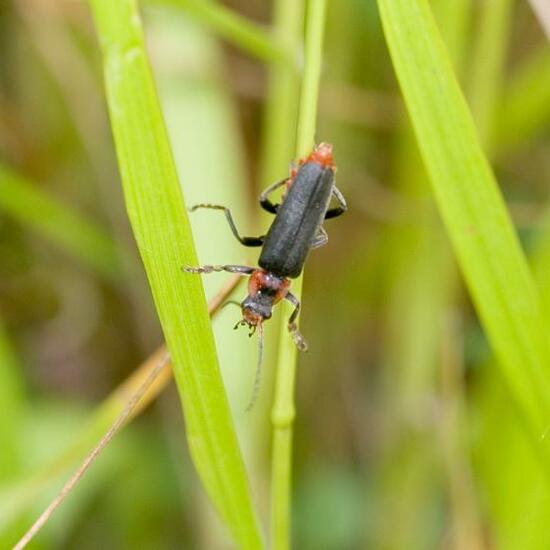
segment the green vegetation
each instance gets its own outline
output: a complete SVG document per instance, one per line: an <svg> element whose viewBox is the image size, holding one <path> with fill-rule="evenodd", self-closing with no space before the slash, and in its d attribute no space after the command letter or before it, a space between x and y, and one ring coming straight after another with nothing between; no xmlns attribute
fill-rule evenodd
<svg viewBox="0 0 550 550"><path fill-rule="evenodd" d="M0 11L4 49L0 98L0 250L3 258L0 297L0 548L13 546L123 410L168 346L177 390L166 390L171 374L166 368L129 420L32 542L38 548L77 548L89 542L108 548L361 548L546 549L550 543L544 520L550 511L548 432L550 424L550 206L550 52L544 32L527 2L452 0L325 1L104 0L46 3L31 1ZM262 386L256 408L245 413L253 382L258 342L233 326L240 318L235 307L222 308L211 322L205 297L216 311L228 274L201 277L182 272L183 265L256 263L257 250L240 247L217 211L188 214L186 206L205 201L230 206L241 234L262 234L271 220L254 202L261 189L287 175L290 161L305 156L318 141L334 143L338 184L351 207L344 217L326 223L329 245L311 253L302 279L292 281L292 292L302 298L301 328L311 348L307 354L298 353L286 327L290 307L282 304L266 327ZM239 301L246 291L243 283L230 298Z"/></svg>

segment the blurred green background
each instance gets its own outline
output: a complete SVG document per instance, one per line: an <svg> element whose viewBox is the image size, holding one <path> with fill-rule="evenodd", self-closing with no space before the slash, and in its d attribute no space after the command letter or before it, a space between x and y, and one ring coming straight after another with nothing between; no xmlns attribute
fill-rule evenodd
<svg viewBox="0 0 550 550"><path fill-rule="evenodd" d="M311 349L299 358L294 467L293 537L295 549L549 548L550 484L505 388L453 260L400 98L374 0L329 1L317 140L334 143L338 184L351 207L344 217L327 222L329 245L311 253L305 274L301 327ZM72 446L100 402L163 341L126 216L103 95L99 53L87 5L69 0L13 0L0 3L0 425L0 548L9 548L60 487L76 464L67 459L65 471L48 474L45 465ZM149 51L187 204L212 202L230 205L242 234L257 234L270 222L254 202L261 189L286 175L287 166L266 166L269 121L266 109L269 64L224 38L183 0L153 0L141 3ZM550 51L545 36L527 2L508 0L432 0L431 4L509 208L548 304L550 221L547 205L550 177ZM232 548L201 489L185 448L179 403L173 386L117 437L36 540L35 548ZM270 429L269 420L277 330L269 330L260 399L252 412L244 413L254 378L256 342L232 328L240 313L228 306L215 318L214 326L223 374L262 522L268 524ZM201 263L255 263L258 252L238 245L219 212L197 212L191 217ZM231 0L222 4L259 24L270 25L273 7L269 1ZM207 295L213 296L227 277L221 273L204 278ZM41 483L27 481L42 471ZM233 297L244 297L244 284Z"/></svg>

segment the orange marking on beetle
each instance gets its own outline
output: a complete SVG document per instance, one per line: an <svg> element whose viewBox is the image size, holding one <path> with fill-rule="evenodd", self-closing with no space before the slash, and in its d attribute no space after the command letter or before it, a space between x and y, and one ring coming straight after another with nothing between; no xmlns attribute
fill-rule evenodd
<svg viewBox="0 0 550 550"><path fill-rule="evenodd" d="M289 173L289 178L286 184L286 191L292 186L297 175L300 167L305 164L310 162L314 162L325 168L331 168L335 173L336 169L333 153L333 148L332 144L322 142L319 145L315 146L311 153L298 161L298 165L294 164L291 167ZM283 196L282 201L286 198L286 193Z"/></svg>
<svg viewBox="0 0 550 550"><path fill-rule="evenodd" d="M276 275L262 269L257 269L251 274L248 284L248 290L250 297L260 293L273 296L273 304L280 302L287 294L291 284L288 278L277 277Z"/></svg>
<svg viewBox="0 0 550 550"><path fill-rule="evenodd" d="M300 165L310 162L315 162L319 164L324 168L330 168L334 170L335 166L333 152L333 148L332 144L326 143L323 142L316 146L310 154L302 160L300 161Z"/></svg>

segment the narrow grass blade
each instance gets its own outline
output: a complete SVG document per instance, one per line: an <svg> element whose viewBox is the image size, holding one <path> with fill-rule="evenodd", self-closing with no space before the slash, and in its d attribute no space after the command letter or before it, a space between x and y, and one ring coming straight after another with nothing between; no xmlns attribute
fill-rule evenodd
<svg viewBox="0 0 550 550"><path fill-rule="evenodd" d="M180 272L183 265L197 265L197 258L161 111L144 46L141 20L134 0L94 0L91 4L104 57L104 71L108 103L129 217L144 264L172 360L174 372L184 409L188 441L193 460L208 494L241 547L258 549L262 544L251 500L247 479L218 365L214 343L201 282L198 277Z"/></svg>
<svg viewBox="0 0 550 550"><path fill-rule="evenodd" d="M438 0L431 3L438 25L443 35L446 46L456 71L461 75L467 47L468 29L469 16L472 9L472 0Z"/></svg>
<svg viewBox="0 0 550 550"><path fill-rule="evenodd" d="M496 153L502 155L527 143L547 128L550 123L550 48L546 45L534 52L516 71L505 89L495 115L496 127L494 135Z"/></svg>
<svg viewBox="0 0 550 550"><path fill-rule="evenodd" d="M550 496L547 467L535 451L524 424L510 405L509 393L505 385L491 377L489 368L477 388L472 400L475 412L480 414L475 426L476 436L475 463L478 482L483 493L486 512L485 524L490 530L490 538L494 543L494 547L504 550L542 550L550 547L550 533L547 528L546 521L550 507ZM497 448L499 455L494 455Z"/></svg>
<svg viewBox="0 0 550 550"><path fill-rule="evenodd" d="M0 164L0 209L31 229L38 232L80 261L110 281L119 282L122 272L115 243L103 228L75 212L67 206L60 203L18 174L4 165Z"/></svg>
<svg viewBox="0 0 550 550"><path fill-rule="evenodd" d="M164 4L182 8L198 20L217 32L221 36L251 55L265 61L290 61L290 51L281 46L272 38L267 30L238 14L220 3L210 0L148 0L152 4Z"/></svg>
<svg viewBox="0 0 550 550"><path fill-rule="evenodd" d="M27 400L24 389L24 383L19 363L9 335L4 325L3 319L0 318L0 402L1 406L0 423L0 439L1 443L0 460L0 495L5 487L13 483L22 472L25 459L23 450L24 438L24 420L27 409ZM20 517L19 521L13 522L7 530L0 529L0 547L9 548L19 532L24 528L25 517Z"/></svg>
<svg viewBox="0 0 550 550"><path fill-rule="evenodd" d="M469 72L469 86L468 95L469 105L479 133L481 141L486 150L492 145L496 99L501 88L502 74L507 48L507 41L509 33L509 22L512 14L513 4L512 0L493 0L479 5L478 28L475 37Z"/></svg>
<svg viewBox="0 0 550 550"><path fill-rule="evenodd" d="M262 133L261 165L259 180L263 189L288 173L289 163L296 153L296 122L298 111L300 75L296 67L287 63L273 63L269 68L268 89L264 107ZM275 0L273 7L273 33L277 40L291 51L299 51L303 44L303 31L305 2L301 0ZM264 388L269 383L272 395L277 373L276 367L278 360L277 332L281 333L280 326L280 316L287 313L281 307L273 319L275 323L266 328L266 343L273 342L264 369L270 378L264 377ZM267 449L272 434L263 432L263 427L258 426L258 433L265 437L264 444ZM272 504L271 515L273 524L275 495L271 494ZM274 476L274 463L270 466L272 478ZM269 409L265 409L266 417L268 419ZM271 400L267 406L272 407Z"/></svg>
<svg viewBox="0 0 550 550"><path fill-rule="evenodd" d="M433 187L437 202L447 228L461 269L486 332L498 358L507 382L537 438L545 431L550 420L550 395L546 390L550 357L538 295L521 249L493 175L481 148L475 127L455 77L426 0L379 0L382 21L393 62Z"/></svg>
<svg viewBox="0 0 550 550"><path fill-rule="evenodd" d="M379 458L373 484L375 503L375 545L398 549L407 545L406 541L414 540L421 546L434 547L440 533L429 528L442 501L447 500L449 509L454 506L454 492L445 487L444 467L449 467L443 444L434 444L443 428L423 421L423 402L440 399L439 372L443 366L441 352L449 306L457 299L456 269L449 245L433 203L427 175L408 121L404 122L393 167L395 189L411 201L408 210L410 218L389 226L385 243L387 257L391 259L384 276L390 283L385 325L387 334L384 340L381 386L376 393L384 396L385 409L383 430L388 442ZM467 38L465 19L471 7L468 0L431 0L438 25L459 73ZM449 430L444 441L449 445L458 446L456 431ZM400 530L391 529L388 522L399 522ZM442 415L449 409L442 403ZM444 519L451 524L452 518Z"/></svg>
<svg viewBox="0 0 550 550"><path fill-rule="evenodd" d="M9 480L19 473L21 464L21 458L19 445L20 430L17 425L21 422L21 416L26 405L24 394L22 373L14 352L9 336L4 326L2 318L0 320L0 400L2 411L0 418L0 441L2 441L2 452L0 452L0 486L4 481Z"/></svg>
<svg viewBox="0 0 550 550"><path fill-rule="evenodd" d="M289 163L295 152L295 135L299 93L299 75L296 68L286 63L275 63L270 66L268 93L264 111L262 156L260 180L263 188L280 178L286 173ZM298 51L302 44L304 9L303 1L289 0L276 0L274 7L274 26L273 33L279 42L291 51Z"/></svg>
<svg viewBox="0 0 550 550"><path fill-rule="evenodd" d="M445 333L442 344L441 401L442 407L439 433L447 476L450 505L450 528L452 547L458 550L481 550L485 548L485 525L481 520L476 496L475 485L470 456L469 435L467 429L467 423L464 375L464 346L461 316L449 312L443 324Z"/></svg>
<svg viewBox="0 0 550 550"><path fill-rule="evenodd" d="M297 128L296 149L298 157L308 154L312 149L315 143L317 119L317 109L319 98L319 89L321 76L323 43L327 4L326 0L309 0L307 6L305 47L305 63L301 89Z"/></svg>
<svg viewBox="0 0 550 550"><path fill-rule="evenodd" d="M550 535L545 523L550 505L550 486L545 463L541 462L526 434L523 426L509 406L507 389L493 380L486 368L486 373L478 384L473 401L479 412L481 422L476 431L478 433L476 455L479 476L486 496L494 536L499 548L507 550L520 547L526 550L536 550L550 547ZM550 323L550 209L537 232L530 260L542 299L541 305L546 318ZM494 456L494 449L500 449L498 462ZM549 437L547 432L541 438Z"/></svg>
<svg viewBox="0 0 550 550"><path fill-rule="evenodd" d="M288 317L288 311L283 310L275 391L272 418L274 429L273 433L272 472L272 520L271 527L272 547L276 550L290 548L290 528L292 453L293 423L295 416L294 395L295 387L297 351L294 343L288 334L286 324ZM306 22L305 57L305 64L301 90L297 132L297 157L304 156L314 145L321 66L326 8L326 0L313 0L308 3ZM292 291L300 300L302 284L302 276L293 282Z"/></svg>

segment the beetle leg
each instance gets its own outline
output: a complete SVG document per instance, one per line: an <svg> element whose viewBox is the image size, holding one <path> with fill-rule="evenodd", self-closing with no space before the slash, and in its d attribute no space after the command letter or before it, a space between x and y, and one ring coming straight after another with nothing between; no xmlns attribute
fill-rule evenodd
<svg viewBox="0 0 550 550"><path fill-rule="evenodd" d="M328 240L328 235L325 229L321 226L320 226L317 233L311 242L310 247L311 249L318 248L327 244Z"/></svg>
<svg viewBox="0 0 550 550"><path fill-rule="evenodd" d="M207 265L203 266L195 267L190 266L186 266L182 269L186 272L191 273L201 274L202 273L206 274L214 272L219 272L224 271L239 274L237 275L247 276L253 273L256 268L246 266L236 265Z"/></svg>
<svg viewBox="0 0 550 550"><path fill-rule="evenodd" d="M239 234L231 214L230 209L221 205L209 204L198 204L193 206L190 210L192 212L200 208L220 210L223 210L232 232L235 237L245 246L254 247L258 247L263 245L264 240L264 236L254 237L241 237Z"/></svg>
<svg viewBox="0 0 550 550"><path fill-rule="evenodd" d="M347 204L345 199L343 195L338 188L334 185L332 194L335 198L339 205L340 206L327 210L325 215L325 219L328 219L336 217L344 213L347 209Z"/></svg>
<svg viewBox="0 0 550 550"><path fill-rule="evenodd" d="M279 204L274 204L269 200L268 196L274 191L288 182L288 177L271 185L262 192L259 198L260 206L265 210L270 213L276 214Z"/></svg>
<svg viewBox="0 0 550 550"><path fill-rule="evenodd" d="M298 328L296 323L296 319L299 313L300 309L300 302L292 293L288 292L285 297L295 308L288 321L288 330L291 335L293 339L295 344L300 351L307 351L308 347L306 340L300 332Z"/></svg>

